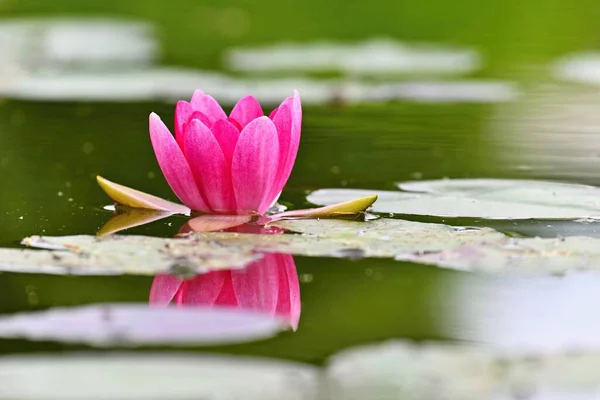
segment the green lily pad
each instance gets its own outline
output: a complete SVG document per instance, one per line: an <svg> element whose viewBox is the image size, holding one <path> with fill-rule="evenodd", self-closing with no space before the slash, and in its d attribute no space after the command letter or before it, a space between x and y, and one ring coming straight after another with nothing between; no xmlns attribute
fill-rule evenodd
<svg viewBox="0 0 600 400"><path fill-rule="evenodd" d="M49 310L20 313L0 317L0 338L25 338L31 340L48 340L71 343L84 343L96 346L129 346L167 344L172 345L210 345L236 343L272 337L279 332L286 329L286 323L278 318L264 313L227 307L176 307L154 308L144 304L101 304L62 308L53 308Z"/></svg>
<svg viewBox="0 0 600 400"><path fill-rule="evenodd" d="M333 356L325 373L325 381L329 390L327 398L353 400L369 398L418 400L439 398L439 393L443 393L443 399L450 400L532 399L595 399L600 387L600 377L597 372L600 367L600 353L594 351L577 353L564 350L551 353L524 352L517 354L510 354L476 346L434 343L415 344L403 341L391 341L386 343L350 349Z"/></svg>
<svg viewBox="0 0 600 400"><path fill-rule="evenodd" d="M465 217L497 219L600 219L600 188L584 185L531 180L483 179L449 179L445 180L417 181L398 183L399 191L385 191L342 189L324 189L315 191L308 196L308 201L321 205L329 205L374 193L379 194L379 199L373 206L374 212L451 217Z"/></svg>
<svg viewBox="0 0 600 400"><path fill-rule="evenodd" d="M86 353L50 355L6 356L0 358L0 397L7 399L50 400L94 400L117 399L122 400L207 399L232 400L236 399L261 400L287 399L292 400L315 399L318 377L318 368L296 363L247 357L204 355L190 355L167 353L150 353L112 352L101 354Z"/></svg>
<svg viewBox="0 0 600 400"><path fill-rule="evenodd" d="M146 275L154 275L160 273L199 273L222 269L239 268L261 258L261 254L254 254L249 247L243 248L223 247L215 242L196 240L192 238L182 239L169 239L141 236L125 236L111 235L104 237L85 235L52 237L33 236L22 240L24 245L47 250L0 249L0 270L18 272L61 274L106 275L131 274Z"/></svg>
<svg viewBox="0 0 600 400"><path fill-rule="evenodd" d="M286 253L305 256L360 258L367 257L386 257L460 270L499 273L511 272L521 274L562 274L571 271L600 269L600 238L574 237L556 239L526 238L513 238L488 228L460 228L437 224L385 219L365 222L342 220L300 220L275 221L269 224L295 233L277 235L222 232L202 232L175 239L136 236L112 235L100 239L94 236L32 237L23 240L24 245L45 249L41 251L6 249L0 249L0 270L43 273L102 274L139 274L152 275L165 272L182 273L200 273L218 269L240 268L262 257L262 253Z"/></svg>

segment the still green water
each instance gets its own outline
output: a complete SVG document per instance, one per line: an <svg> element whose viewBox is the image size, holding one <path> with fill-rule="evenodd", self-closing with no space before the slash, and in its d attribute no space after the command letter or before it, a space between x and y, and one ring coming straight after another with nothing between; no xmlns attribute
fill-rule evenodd
<svg viewBox="0 0 600 400"><path fill-rule="evenodd" d="M509 1L482 6L480 2L435 2L438 6L377 1L365 8L363 3L336 2L322 7L315 2L287 3L196 2L192 1L154 2L121 1L79 2L64 0L29 2L6 0L0 4L5 16L58 13L76 15L121 15L148 18L158 24L165 47L165 63L217 69L220 51L224 46L271 42L275 31L278 40L309 40L322 37L360 39L368 35L389 35L407 40L426 40L479 46L487 61L479 76L508 78L531 83L533 74L546 80L542 66L563 53L593 47L600 39L593 25L597 16L595 2L573 7L567 1L531 2ZM7 101L0 103L0 247L18 246L23 237L34 234L57 235L94 234L111 215L101 208L110 202L95 183L96 173L112 180L175 201L157 166L147 133L147 115L154 110L166 121L172 120L173 106L160 103L99 103ZM420 178L502 177L555 179L600 184L600 174L564 174L544 169L524 169L505 160L506 152L515 152L502 140L520 120L514 113L500 113L504 104L424 104L400 102L384 104L305 106L303 133L297 164L280 201L291 207L305 207L305 193L326 186L393 190L395 182ZM269 356L319 363L332 354L349 346L392 338L436 339L453 340L441 319L448 311L440 300L448 288L467 274L390 260L349 260L295 257L301 284L302 313L297 333L287 332L267 341L215 348L193 348L197 351L217 351ZM152 278L138 277L76 277L2 273L0 277L0 312L6 313L59 306L106 302L146 302ZM484 225L515 234L553 236L575 232L597 236L594 224L530 222L522 224L471 220L449 220L422 217L413 219L464 225ZM0 339L0 353L65 349L64 345ZM184 220L176 217L127 232L168 237L174 235ZM244 31L222 29L228 22L206 24L201 21L212 21L228 7L243 7ZM291 28L288 18L273 18L274 3L280 15L297 18L299 23ZM504 130L493 133L491 126L501 121Z"/></svg>
<svg viewBox="0 0 600 400"><path fill-rule="evenodd" d="M2 191L0 201L5 206L0 217L1 246L17 246L21 238L34 234L57 235L94 234L112 214L101 207L111 203L94 181L98 172L111 179L176 201L161 175L148 138L146 122L149 110L158 111L166 121L171 119L172 108L161 104L96 104L6 102L0 107L0 133L3 183L11 189ZM304 195L307 191L322 187L345 187L392 189L395 181L413 179L415 172L427 178L497 176L524 176L492 162L495 150L486 144L482 125L492 105L419 105L406 103L389 105L306 107L302 142L294 172L280 200L292 207L305 207ZM208 349L214 351L270 356L318 363L333 353L349 346L392 338L453 339L439 320L448 310L441 298L452 295L449 288L467 274L390 260L367 259L358 261L320 258L295 257L301 284L302 312L298 331L284 333L270 340ZM151 279L144 277L71 277L5 273L0 275L0 310L5 313L62 306L107 302L147 302ZM593 235L596 226L573 223L555 223L551 229L543 221L522 223L426 218L415 219L465 225L494 225L504 231L555 236L573 227ZM174 235L185 220L181 217L171 217L127 232L169 237ZM9 340L1 340L1 352L62 349L62 345ZM531 172L525 176L545 177Z"/></svg>
<svg viewBox="0 0 600 400"><path fill-rule="evenodd" d="M1 216L2 246L17 246L20 239L28 235L42 233L48 235L94 234L112 213L101 208L111 202L95 183L95 175L100 173L109 178L176 201L164 180L153 155L145 124L147 111L156 110L167 120L171 119L171 107L158 104L61 104L12 102L3 103L0 111L2 142L28 151L19 153L3 152L3 176L10 177L15 190L3 191L1 201L9 207ZM301 284L302 312L299 330L267 341L226 347L221 350L312 361L319 361L337 350L350 345L393 337L438 338L434 310L424 301L438 281L455 273L428 267L386 260L347 260L295 257ZM402 114L431 112L449 114L448 121L457 118L451 114L452 107L393 105L389 106L306 108L302 143L293 175L281 200L291 206L305 206L304 192L321 187L351 185L355 187L390 188L395 179L408 179L416 170L433 177L440 177L449 170L444 163L430 163L439 147L450 148L466 164L475 163L467 148L476 142L449 138L441 129L442 123L426 124L416 133L411 133ZM5 312L101 302L147 302L151 279L138 277L73 277L18 274L1 274L0 278L1 294L0 309ZM127 232L172 237L185 220L181 216L134 229ZM7 351L53 348L57 346L3 340L2 350ZM371 132L363 128L370 118L377 122L371 127L379 132L375 141ZM417 140L427 134L427 125L431 125L431 141ZM468 171L469 167L454 165L455 171ZM64 132L81 132L76 138ZM477 106L468 108L485 110L485 106ZM407 149L401 153L390 148ZM32 162L40 159L48 160L44 163Z"/></svg>

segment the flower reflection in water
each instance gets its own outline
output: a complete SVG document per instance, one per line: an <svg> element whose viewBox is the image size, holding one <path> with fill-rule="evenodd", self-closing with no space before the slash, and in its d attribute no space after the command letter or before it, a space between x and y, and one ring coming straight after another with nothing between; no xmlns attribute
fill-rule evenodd
<svg viewBox="0 0 600 400"><path fill-rule="evenodd" d="M219 306L253 310L284 318L295 331L297 327L301 311L299 282L293 257L286 254L266 254L260 259L242 269L221 270L198 275L191 279L182 279L166 274L158 275L154 278L150 292L150 303L154 305L167 305L172 303L178 306L185 305ZM245 224L226 230L241 233L249 233L278 234L283 232L279 229L267 228L256 225ZM188 223L182 228L183 232L189 231L195 223Z"/></svg>

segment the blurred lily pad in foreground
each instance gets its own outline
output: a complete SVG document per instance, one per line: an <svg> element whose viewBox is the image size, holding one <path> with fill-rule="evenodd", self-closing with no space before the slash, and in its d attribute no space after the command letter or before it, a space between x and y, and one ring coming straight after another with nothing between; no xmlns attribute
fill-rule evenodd
<svg viewBox="0 0 600 400"><path fill-rule="evenodd" d="M305 400L316 398L317 370L313 367L288 362L251 358L219 356L197 356L163 353L153 353L141 355L137 353L110 353L100 355L91 353L53 356L10 356L0 358L0 398L36 400L115 399L126 400L135 399L146 400L179 399L213 399L230 400L239 399L274 400L278 399Z"/></svg>
<svg viewBox="0 0 600 400"><path fill-rule="evenodd" d="M141 304L102 304L68 308L56 308L45 311L19 313L7 316L0 317L0 338L23 338L33 340L49 340L61 342L84 343L99 346L129 346L159 344L182 345L188 344L211 345L241 342L271 337L280 331L286 329L286 324L281 319L262 313L224 307L183 307L154 308Z"/></svg>

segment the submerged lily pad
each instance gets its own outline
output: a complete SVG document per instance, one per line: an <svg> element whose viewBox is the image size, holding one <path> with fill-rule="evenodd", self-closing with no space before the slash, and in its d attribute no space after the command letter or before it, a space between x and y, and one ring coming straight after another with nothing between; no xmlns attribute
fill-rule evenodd
<svg viewBox="0 0 600 400"><path fill-rule="evenodd" d="M105 354L70 354L26 356L6 356L0 358L0 397L7 399L50 400L94 400L117 399L121 400L206 399L233 400L241 399L254 400L307 400L316 398L318 371L315 367L289 362L247 357L150 353L113 352Z"/></svg>
<svg viewBox="0 0 600 400"><path fill-rule="evenodd" d="M310 202L321 205L329 205L376 192L379 196L378 202L373 205L373 211L378 212L449 217L467 217L497 219L578 219L583 218L600 219L600 188L584 185L532 180L484 179L448 179L446 180L416 181L399 183L398 187L403 191L385 191L342 189L324 189L315 191L307 197Z"/></svg>
<svg viewBox="0 0 600 400"><path fill-rule="evenodd" d="M42 251L0 249L0 270L21 272L89 274L141 274L152 275L165 272L203 273L212 270L242 267L262 257L262 253L285 253L308 256L361 258L366 257L386 257L461 270L504 273L562 274L573 270L600 270L600 238L574 237L558 239L524 238L512 238L488 228L458 228L445 225L386 219L365 222L341 220L299 220L275 221L268 224L296 233L280 235L224 232L208 232L196 233L177 239L114 235L99 239L93 236L29 237L22 242L27 245L50 250Z"/></svg>
<svg viewBox="0 0 600 400"><path fill-rule="evenodd" d="M0 338L24 338L32 340L50 340L64 342L84 343L99 346L129 346L155 344L194 344L211 345L242 342L252 340L268 338L285 329L286 325L281 319L265 314L246 310L218 307L184 307L152 308L142 304L103 304L69 308L56 308L45 311L21 313L0 317Z"/></svg>

